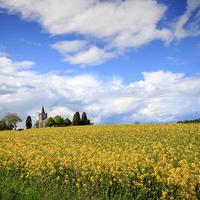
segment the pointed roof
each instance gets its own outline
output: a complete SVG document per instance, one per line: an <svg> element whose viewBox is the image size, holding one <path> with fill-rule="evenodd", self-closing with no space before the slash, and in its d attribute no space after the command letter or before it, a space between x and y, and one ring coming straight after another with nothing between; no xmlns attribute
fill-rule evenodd
<svg viewBox="0 0 200 200"><path fill-rule="evenodd" d="M45 113L44 108L42 105L42 112L40 113Z"/></svg>

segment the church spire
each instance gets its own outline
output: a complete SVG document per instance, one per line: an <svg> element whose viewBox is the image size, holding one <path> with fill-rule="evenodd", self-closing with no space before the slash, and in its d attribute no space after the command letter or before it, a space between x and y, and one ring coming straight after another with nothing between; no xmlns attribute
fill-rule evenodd
<svg viewBox="0 0 200 200"><path fill-rule="evenodd" d="M45 113L44 108L42 105L42 112L40 113Z"/></svg>

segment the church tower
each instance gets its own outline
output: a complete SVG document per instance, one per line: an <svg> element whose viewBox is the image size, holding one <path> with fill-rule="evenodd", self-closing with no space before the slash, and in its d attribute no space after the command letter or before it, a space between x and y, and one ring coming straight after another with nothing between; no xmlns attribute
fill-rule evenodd
<svg viewBox="0 0 200 200"><path fill-rule="evenodd" d="M45 128L46 127L45 124L47 120L47 113L45 113L44 108L43 106L42 109L41 113L39 113L39 128Z"/></svg>

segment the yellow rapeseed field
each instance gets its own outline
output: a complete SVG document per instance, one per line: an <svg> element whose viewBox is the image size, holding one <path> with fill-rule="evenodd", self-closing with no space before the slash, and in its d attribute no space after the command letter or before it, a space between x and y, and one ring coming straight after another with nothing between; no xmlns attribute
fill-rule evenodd
<svg viewBox="0 0 200 200"><path fill-rule="evenodd" d="M107 187L121 187L126 191L131 192L133 196L136 194L145 195L157 195L162 199L176 199L176 197L187 199L198 199L199 195L200 175L200 125L196 124L137 124L131 125L105 125L77 126L26 130L22 131L0 131L0 173L7 175L16 175L22 178L24 181L40 179L43 181L63 181L67 184L74 184L76 188L81 188L86 190L94 184L103 184Z"/></svg>

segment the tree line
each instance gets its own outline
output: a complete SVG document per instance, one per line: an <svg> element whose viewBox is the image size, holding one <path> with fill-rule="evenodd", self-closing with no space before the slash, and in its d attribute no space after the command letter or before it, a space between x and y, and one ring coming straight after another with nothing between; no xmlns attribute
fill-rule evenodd
<svg viewBox="0 0 200 200"><path fill-rule="evenodd" d="M181 123L185 124L190 123L200 123L200 117L199 119L191 120L178 121L177 123Z"/></svg>
<svg viewBox="0 0 200 200"><path fill-rule="evenodd" d="M74 125L88 125L92 124L88 118L87 120L87 115L84 111L82 114L81 119L79 112L76 112L73 117L73 121L67 118L65 119L58 115L53 118L51 117L50 116L45 124L45 126L50 127L54 126L54 127ZM0 131L3 130L12 130L17 128L17 124L18 122L22 122L22 120L18 115L17 113L11 114L8 111L2 119L0 119ZM32 128L32 121L31 116L28 116L26 120L26 128L28 129ZM39 121L36 121L33 128L39 128ZM20 130L24 130L22 129L17 129Z"/></svg>
<svg viewBox="0 0 200 200"><path fill-rule="evenodd" d="M89 125L94 123L90 123L90 121L91 120L87 119L87 114L84 112L83 111L81 118L79 113L78 111L74 114L72 122L69 118L67 118L65 119L58 115L57 114L54 118L50 117L47 120L45 124L45 126L50 127L54 127L52 126L57 127L62 126L79 125ZM36 121L35 125L34 123L34 128L39 128L39 121Z"/></svg>
<svg viewBox="0 0 200 200"><path fill-rule="evenodd" d="M85 112L82 113L82 117L80 119L80 115L78 111L74 114L73 119L72 123L71 120L67 118L65 119L58 115L53 118L51 117L50 116L45 124L45 126L49 127L56 126L68 126L72 124L73 125L90 125L90 120L87 119L87 116Z"/></svg>

